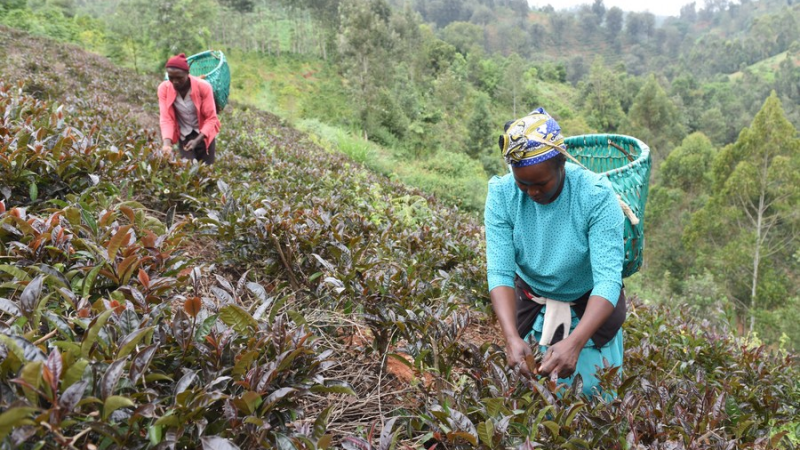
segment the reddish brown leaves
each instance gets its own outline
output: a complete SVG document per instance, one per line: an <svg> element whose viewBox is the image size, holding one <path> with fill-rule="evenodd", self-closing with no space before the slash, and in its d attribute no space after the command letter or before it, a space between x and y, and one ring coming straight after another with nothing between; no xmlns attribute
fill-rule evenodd
<svg viewBox="0 0 800 450"><path fill-rule="evenodd" d="M109 260L113 262L120 247L127 242L129 230L131 229L131 225L126 225L121 227L120 227L116 233L111 239L108 244L107 248Z"/></svg>
<svg viewBox="0 0 800 450"><path fill-rule="evenodd" d="M142 269L139 269L138 275L138 279L142 285L145 289L149 289L150 285L150 278L146 272Z"/></svg>
<svg viewBox="0 0 800 450"><path fill-rule="evenodd" d="M189 297L184 303L184 310L190 317L195 318L200 311L202 306L202 303L200 297Z"/></svg>

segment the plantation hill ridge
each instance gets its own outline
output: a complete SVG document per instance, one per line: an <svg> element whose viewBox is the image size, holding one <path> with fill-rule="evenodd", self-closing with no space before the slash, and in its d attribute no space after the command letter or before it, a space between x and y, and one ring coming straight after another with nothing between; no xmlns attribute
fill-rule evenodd
<svg viewBox="0 0 800 450"><path fill-rule="evenodd" d="M795 448L800 442L800 369L792 352L736 338L719 323L699 319L675 297L667 310L632 298L625 327L625 370L601 370L601 386L613 395L589 399L580 395L580 386L560 386L546 378L524 376L508 368L487 294L484 235L478 214L367 168L319 135L300 131L278 116L236 100L222 112L216 164L208 166L161 158L156 91L160 77L140 74L73 46L0 26L0 294L0 448L194 448L215 449L417 448L670 449Z"/></svg>

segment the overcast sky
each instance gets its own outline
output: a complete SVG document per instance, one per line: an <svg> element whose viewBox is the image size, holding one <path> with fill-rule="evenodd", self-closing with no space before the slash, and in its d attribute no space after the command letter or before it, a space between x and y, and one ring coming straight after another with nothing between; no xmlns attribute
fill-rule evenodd
<svg viewBox="0 0 800 450"><path fill-rule="evenodd" d="M604 4L607 9L616 6L627 12L632 11L639 12L648 11L656 15L667 16L678 16L682 6L692 2L692 0L604 0ZM592 4L594 0L527 0L531 6L541 7L550 4L557 10L566 9L583 4ZM701 0L696 0L698 8L703 6L704 2Z"/></svg>

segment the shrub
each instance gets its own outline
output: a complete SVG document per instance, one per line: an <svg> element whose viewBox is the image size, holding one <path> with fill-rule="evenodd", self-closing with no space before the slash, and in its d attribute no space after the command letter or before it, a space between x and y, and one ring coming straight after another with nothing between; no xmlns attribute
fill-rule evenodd
<svg viewBox="0 0 800 450"><path fill-rule="evenodd" d="M281 302L266 296L264 288L242 277L235 286L219 277L210 297L202 295L200 285L201 270L178 256L185 223L177 223L161 235L143 225L142 210L123 205L106 211L92 212L71 205L44 218L27 215L19 207L0 213L2 254L6 259L27 261L27 265L0 265L2 314L12 323L0 336L0 387L3 393L0 439L16 448L29 448L36 442L57 448L91 441L102 447L141 448L145 443L183 445L199 441L230 441L246 447L274 446L290 437L313 443L323 438L326 419L320 419L310 433L296 428L291 422L303 416L300 399L315 393L351 392L350 388L321 379L329 354L319 352L312 334L280 314Z"/></svg>

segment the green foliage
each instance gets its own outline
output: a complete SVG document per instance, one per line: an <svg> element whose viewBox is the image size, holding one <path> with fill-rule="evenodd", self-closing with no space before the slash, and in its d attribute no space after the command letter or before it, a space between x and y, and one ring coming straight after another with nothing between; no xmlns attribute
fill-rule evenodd
<svg viewBox="0 0 800 450"><path fill-rule="evenodd" d="M129 135L112 145L102 135L96 136L95 131L110 127L105 117L95 115L73 116L65 114L63 105L56 107L27 96L15 96L10 86L0 85L0 107L6 111L0 136L9 142L0 158L0 171L3 180L0 184L0 193L9 207L38 205L44 201L63 200L73 197L84 198L95 193L103 195L122 195L153 205L183 204L187 199L183 192L201 193L211 180L198 173L207 172L196 164L177 174L172 170L183 163L163 161L153 155L153 143L146 145L141 136Z"/></svg>
<svg viewBox="0 0 800 450"><path fill-rule="evenodd" d="M484 155L497 157L495 134L496 128L495 124L491 120L488 105L489 101L487 96L480 96L478 98L471 117L468 124L469 133L466 150L467 154L473 158L479 158ZM494 168L486 167L488 173L492 172Z"/></svg>
<svg viewBox="0 0 800 450"><path fill-rule="evenodd" d="M161 236L135 220L143 212L124 205L102 212L89 212L76 204L56 211L45 220L12 208L0 216L4 229L0 242L11 250L1 256L15 260L36 256L36 266L2 277L4 302L18 303L18 310L4 308L15 324L2 335L4 357L0 367L4 410L20 412L9 424L13 427L25 425L25 433L1 436L6 442L26 449L36 441L54 446L76 444L82 434L99 445L138 446L149 440L153 445L169 441L181 445L211 435L243 445L269 446L287 433L286 422L298 413L299 399L323 385L314 380L326 362L307 331L275 312L260 322L239 305L220 303L235 298L240 302L253 295L222 282L214 301L197 298L200 268L187 266L184 258L173 256L187 236L182 230L186 223L177 224ZM49 356L36 345L49 344ZM229 320L231 308L237 311L236 321ZM239 327L240 321L247 321L249 327Z"/></svg>
<svg viewBox="0 0 800 450"><path fill-rule="evenodd" d="M152 4L135 4L134 9L135 14L150 18L149 26L145 32L154 42L159 55L163 61L175 54L179 53L194 54L210 47L211 31L207 24L214 24L214 17L217 12L216 4L211 0L181 0L172 2L159 2L154 9ZM120 20L127 20L127 17L121 17Z"/></svg>
<svg viewBox="0 0 800 450"><path fill-rule="evenodd" d="M697 252L707 254L707 265L737 278L727 280L730 294L733 298L748 299L751 331L754 327L756 308L782 305L786 297L796 296L796 290L786 284L788 280L774 275L789 269L797 217L792 211L796 209L800 144L793 126L786 119L777 96L773 93L756 116L751 127L743 130L737 142L722 149L713 161L713 195L708 204L693 216L691 227L685 239L689 244L697 247Z"/></svg>
<svg viewBox="0 0 800 450"><path fill-rule="evenodd" d="M716 152L708 138L701 133L693 133L685 138L679 147L675 148L663 163L661 167L661 174L664 187L678 188L687 193L697 194L706 191L711 187L710 168L715 156Z"/></svg>
<svg viewBox="0 0 800 450"><path fill-rule="evenodd" d="M255 0L221 0L220 3L222 5L230 8L240 13L248 13L253 11Z"/></svg>
<svg viewBox="0 0 800 450"><path fill-rule="evenodd" d="M621 92L618 77L604 66L602 58L597 58L592 65L588 79L580 89L583 110L589 124L599 131L614 132L625 124L625 116L620 104Z"/></svg>
<svg viewBox="0 0 800 450"><path fill-rule="evenodd" d="M86 16L65 15L65 10L54 5L50 5L36 10L32 10L26 7L25 2L13 3L0 10L0 24L9 26L26 31L34 35L46 36L62 41L78 43L95 50L100 50L105 39L105 30L101 22Z"/></svg>
<svg viewBox="0 0 800 450"><path fill-rule="evenodd" d="M409 432L423 437L427 444L467 448L482 444L488 447L559 448L569 445L579 448L623 448L656 446L658 442L667 441L690 448L701 440L703 448L722 448L751 445L782 446L791 445L786 432L776 433L771 430L795 426L793 415L796 407L785 402L787 396L798 396L791 379L796 370L791 359L767 353L763 347L745 349L716 333L713 327L693 321L689 308L673 308L672 317L666 318L655 309L635 304L633 313L626 324L626 366L624 374L616 369L600 370L601 385L606 389L617 386L614 392L588 399L581 395L580 380L571 386L558 386L552 381L538 377L528 378L507 370L503 353L496 346L462 343L461 336L470 319L453 312L449 319L440 311L428 311L418 307L412 312L404 311L389 304L384 304L380 313L369 317L377 334L390 327L398 331L391 337L408 343L404 348L413 358L412 366L426 368L434 377L421 414L406 420ZM767 360L776 367L774 371L759 369ZM453 376L452 366L464 367L459 378ZM704 438L712 429L714 438ZM662 332L649 332L660 327Z"/></svg>
<svg viewBox="0 0 800 450"><path fill-rule="evenodd" d="M109 54L114 60L143 72L160 69L170 38L178 39L191 52L202 35L203 45L226 46L226 52L243 54L234 66L234 96L279 113L291 121L311 117L347 130L333 137L355 156L383 174L449 192L452 182L435 183L424 161L441 150L469 152L490 173L503 172L500 160L478 141L497 132L484 132L535 106L546 106L569 135L611 130L636 135L665 157L681 136L681 124L688 132L701 131L718 147L733 141L764 100L771 80L786 106L798 101L792 43L796 36L797 9L772 1L731 5L720 2L684 9L680 18L669 18L655 27L650 14L637 14L624 18L622 10L588 5L573 12L556 12L549 8L531 11L521 2L433 2L406 3L392 11L385 2L362 2L386 25L377 40L368 95L353 95L353 72L343 82L340 74L359 66L359 52L347 53L335 38L344 34L338 1L173 2L160 14L148 5L131 2L41 1L10 5L21 14L14 23ZM701 275L703 267L692 267L694 255L680 257L681 247L661 243L675 241L659 222L648 227L649 253L667 265L652 264L654 281L660 279L665 267L681 279L686 274ZM594 83L583 62L597 54L614 63L608 91L614 96L597 100L586 88ZM157 23L173 23L185 14L216 18L214 26L204 31L202 20L180 32L169 32ZM56 95L58 81L46 70L29 86L30 92L44 99ZM685 201L692 206L670 215L674 225L685 223L689 209L701 206L707 197L691 192ZM349 138L351 130L389 148L382 150ZM349 31L356 36L379 22L361 21ZM681 192L670 187L655 197L678 199ZM673 120L655 120L671 114L667 103L675 103L679 113ZM786 118L800 126L798 113L787 106ZM480 211L482 198L460 204ZM103 16L106 25L82 15L89 12ZM38 184L27 184L26 195L37 195ZM469 192L474 180L463 178L467 185L454 187ZM488 109L483 109L478 99L489 93ZM672 82L669 99L658 91ZM567 79L581 87L580 93L562 82ZM657 72L658 84L648 80L647 72ZM190 201L184 197L168 199L167 204ZM617 98L625 120L613 110ZM782 292L783 282L768 291ZM411 168L399 168L412 158ZM393 156L373 158L375 152ZM717 77L717 72L738 73ZM514 69L526 67L521 75Z"/></svg>
<svg viewBox="0 0 800 450"><path fill-rule="evenodd" d="M725 323L727 318L731 316L730 312L732 307L723 290L710 272L707 270L700 276L692 275L684 281L682 286L683 296L690 310L694 312L694 316L712 322L719 322L725 325L730 325Z"/></svg>
<svg viewBox="0 0 800 450"><path fill-rule="evenodd" d="M320 138L317 143L331 152L340 152L375 172L433 194L449 203L455 204L469 212L477 212L483 207L488 179L479 162L472 159L461 153L442 151L425 159L416 160L407 158L403 152L393 153L382 147L340 129L329 126L314 120L299 122L299 127L309 133ZM491 156L486 156L486 163L501 170L502 159L495 154L497 161L490 160Z"/></svg>
<svg viewBox="0 0 800 450"><path fill-rule="evenodd" d="M341 5L341 14L345 21L341 25L339 37L339 51L342 55L345 78L356 102L360 127L366 132L373 131L376 124L372 121L373 113L377 113L378 97L382 87L386 84L389 66L385 63L391 56L391 40L388 19L389 13L388 6L381 0L346 0Z"/></svg>
<svg viewBox="0 0 800 450"><path fill-rule="evenodd" d="M756 316L758 334L766 341L778 343L779 349L790 351L796 351L800 337L800 327L798 327L798 315L800 300L798 297L785 298L776 308L769 310L764 309L757 311Z"/></svg>
<svg viewBox="0 0 800 450"><path fill-rule="evenodd" d="M132 0L119 3L114 14L109 20L109 29L118 37L109 44L109 53L114 59L132 67L138 72L155 67L158 62L157 46L147 30L153 24L154 16L151 3L137 0Z"/></svg>
<svg viewBox="0 0 800 450"><path fill-rule="evenodd" d="M528 65L521 57L516 54L512 54L504 60L503 69L502 83L498 86L496 98L504 104L510 105L512 116L516 118L522 115L526 114L537 106L533 101L537 96L532 75L528 69ZM564 82L564 78L559 78L559 82Z"/></svg>
<svg viewBox="0 0 800 450"><path fill-rule="evenodd" d="M650 75L644 85L638 92L630 109L628 116L632 129L635 130L634 135L646 142L654 152L654 159L658 161L666 156L679 140L684 138L684 133L677 109L656 79L654 75Z"/></svg>
<svg viewBox="0 0 800 450"><path fill-rule="evenodd" d="M379 146L349 133L342 129L331 126L316 120L303 120L297 124L299 129L309 134L317 144L324 147L331 152L337 151L343 153L353 160L366 166L379 173L391 174L391 170L385 171L386 165L391 164L390 156L385 154L383 149Z"/></svg>
<svg viewBox="0 0 800 450"><path fill-rule="evenodd" d="M487 177L481 164L458 152L442 150L422 164L422 170L409 175L412 185L418 185L425 191L433 193L437 196L463 206L468 210L473 210L484 202L487 185Z"/></svg>
<svg viewBox="0 0 800 450"><path fill-rule="evenodd" d="M447 25L442 31L442 40L454 46L456 50L465 55L478 51L483 48L483 27L474 24L463 22L454 22Z"/></svg>
<svg viewBox="0 0 800 450"><path fill-rule="evenodd" d="M124 205L98 212L90 202L67 206L42 219L14 207L0 216L3 226L2 241L4 259L30 261L29 272L15 270L12 277L4 277L2 295L20 308L3 311L14 319L12 330L2 339L12 352L6 356L1 366L5 407L49 417L46 422L19 418L12 425L30 425L25 434L13 437L16 447L34 439L62 446L72 442L44 424L52 424L68 435L82 435L91 431L95 442L128 447L139 441L144 431L171 434L174 441L194 440L207 428L186 428L186 424L202 422L217 436L230 429L229 439L238 437L248 415L255 414L261 420L284 421L297 395L292 380L304 386L321 364L311 344L287 349L281 342L302 342L307 332L293 328L280 318L234 338L225 325L224 307L218 317L213 306L204 305L172 311L169 302L181 292L189 294L192 278L197 289L197 279L181 257L172 256L186 235L180 231L186 223L176 225L163 235L142 218L144 211ZM250 355L247 365L280 365L279 373L272 373L268 382L258 372L234 371L231 379L225 367L237 353ZM31 341L40 336L54 346L44 365L41 351ZM196 340L191 338L198 322L212 327ZM207 369L201 374L180 370L189 363ZM87 419L100 416L107 426L88 426ZM267 442L276 436L263 434L246 439ZM131 353L136 344L144 346L138 353ZM150 387L142 394L138 384ZM233 415L219 414L226 407ZM300 373L294 373L294 367L304 367ZM297 336L287 340L287 333Z"/></svg>
<svg viewBox="0 0 800 450"><path fill-rule="evenodd" d="M2 4L3 11L5 12L9 11L14 10L24 9L27 5L27 0L5 0Z"/></svg>
<svg viewBox="0 0 800 450"><path fill-rule="evenodd" d="M5 111L0 140L0 159L11 162L3 179L10 194L0 204L0 309L5 322L1 337L0 388L3 392L0 438L8 447L23 448L86 446L138 448L147 445L185 445L200 440L221 445L270 447L284 441L312 443L323 438L327 421L319 419L313 432L289 424L302 413L302 402L313 393L353 393L349 387L321 378L329 362L308 329L290 320L279 303L266 296L266 288L242 275L234 285L184 256L193 228L191 220L175 220L174 207L195 208L210 182L207 168L160 160L152 152L159 144L151 133L135 134L123 125L107 96L140 95L144 87L134 84L125 94L98 82L99 95L61 107L25 94L27 86L20 82L18 90L0 83L0 110ZM98 68L73 58L72 70L96 75ZM37 80L64 102L60 89ZM207 277L215 276L218 282L204 286ZM165 220L153 217L154 208Z"/></svg>
<svg viewBox="0 0 800 450"><path fill-rule="evenodd" d="M685 138L680 146L673 150L661 166L660 180L650 191L645 221L647 225L648 236L658 236L658 239L648 239L648 247L645 253L647 272L645 276L649 284L658 285L666 283L665 290L658 295L649 298L668 298L673 292L682 296L686 295L691 286L696 281L708 281L706 291L713 290L711 276L705 272L699 280L686 277L694 277L693 270L695 252L691 248L680 244L685 230L690 223L692 214L705 205L708 199L707 193L711 185L710 168L716 152L709 140L702 133L693 133ZM722 295L700 295L699 300L706 304L711 300L722 300ZM722 308L713 307L714 311ZM702 307L706 310L710 305Z"/></svg>

